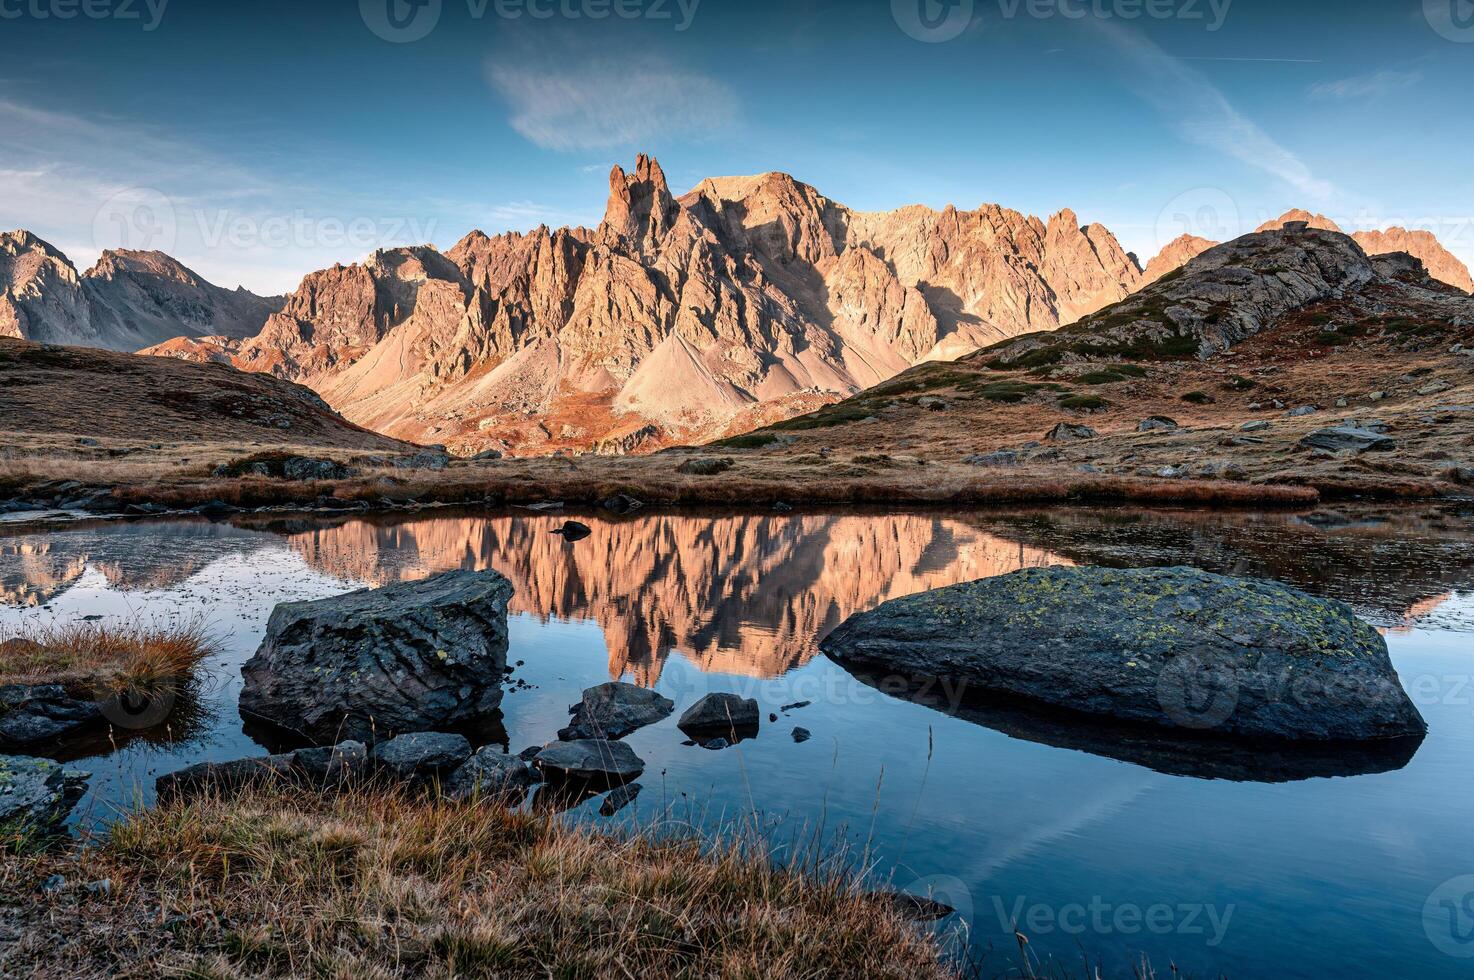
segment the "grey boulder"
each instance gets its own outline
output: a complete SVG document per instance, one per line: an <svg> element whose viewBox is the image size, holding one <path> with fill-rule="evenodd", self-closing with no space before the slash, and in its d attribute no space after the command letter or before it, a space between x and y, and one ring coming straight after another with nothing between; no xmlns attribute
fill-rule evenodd
<svg viewBox="0 0 1474 980"><path fill-rule="evenodd" d="M674 710L673 702L654 691L623 682L609 682L586 689L580 703L570 708L571 718L568 726L559 731L558 738L564 741L587 739L619 739L639 729L668 717Z"/></svg>
<svg viewBox="0 0 1474 980"><path fill-rule="evenodd" d="M511 805L520 803L528 788L539 781L538 775L527 762L517 756L509 755L493 747L485 747L472 755L443 782L442 791L449 798L460 801L479 800L495 800Z"/></svg>
<svg viewBox="0 0 1474 980"><path fill-rule="evenodd" d="M1168 417L1162 416L1151 416L1138 423L1137 432L1176 431L1179 427L1178 422Z"/></svg>
<svg viewBox="0 0 1474 980"><path fill-rule="evenodd" d="M1317 430L1300 439L1300 445L1307 448L1318 449L1332 452L1353 451L1358 453L1368 451L1384 451L1394 449L1396 445L1395 441L1382 433L1349 425L1344 425Z"/></svg>
<svg viewBox="0 0 1474 980"><path fill-rule="evenodd" d="M1056 442L1069 442L1086 440L1096 438L1098 434L1093 428L1082 424L1063 422L1055 426L1045 437L1045 441Z"/></svg>
<svg viewBox="0 0 1474 980"><path fill-rule="evenodd" d="M467 723L492 713L500 705L507 647L507 604L513 592L512 584L497 572L455 571L422 581L357 592L318 601L281 604L272 612L263 644L243 669L242 714L297 734L315 744L332 744L344 738L372 743L401 733L431 731Z"/></svg>
<svg viewBox="0 0 1474 980"><path fill-rule="evenodd" d="M70 769L50 760L30 757L0 756L0 850L8 843L25 843L57 834L85 791L90 774Z"/></svg>
<svg viewBox="0 0 1474 980"><path fill-rule="evenodd" d="M683 713L677 724L682 731L691 734L725 734L735 732L741 733L757 729L760 723L760 713L757 701L728 693L713 693L704 696Z"/></svg>
<svg viewBox="0 0 1474 980"><path fill-rule="evenodd" d="M914 677L934 677L1083 714L1236 737L1340 741L1419 735L1427 727L1399 682L1381 636L1341 603L1319 599L1275 582L1219 576L1188 568L1124 570L1058 567L1023 571L895 600L850 618L821 643L821 650L844 665Z"/></svg>
<svg viewBox="0 0 1474 980"><path fill-rule="evenodd" d="M0 688L0 747L25 747L45 742L53 742L74 734L100 721L100 710L97 701L74 698L60 685L7 685Z"/></svg>
<svg viewBox="0 0 1474 980"><path fill-rule="evenodd" d="M156 779L156 792L160 798L186 797L205 792L232 792L264 786L287 785L319 790L345 789L364 778L370 769L369 751L362 742L346 741L335 746L306 748L270 756L197 764Z"/></svg>
<svg viewBox="0 0 1474 980"><path fill-rule="evenodd" d="M962 461L964 464L987 468L1005 468L1018 466L1022 460L1018 452L1010 450L1001 450L990 453L984 454L974 454L964 457Z"/></svg>
<svg viewBox="0 0 1474 980"><path fill-rule="evenodd" d="M433 732L418 732L406 734L376 745L370 755L374 767L397 781L406 782L427 782L458 769L472 754L471 743L462 735Z"/></svg>
<svg viewBox="0 0 1474 980"><path fill-rule="evenodd" d="M597 739L585 739L572 741L556 742L542 749L534 759L534 763L543 773L561 778L597 782L605 781L616 783L632 780L644 771L644 763L625 742Z"/></svg>

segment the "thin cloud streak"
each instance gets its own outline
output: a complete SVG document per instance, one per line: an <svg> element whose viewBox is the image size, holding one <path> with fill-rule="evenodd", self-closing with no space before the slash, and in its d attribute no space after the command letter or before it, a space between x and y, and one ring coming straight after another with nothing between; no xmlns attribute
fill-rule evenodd
<svg viewBox="0 0 1474 980"><path fill-rule="evenodd" d="M683 69L654 56L633 61L603 58L570 67L563 59L542 57L511 64L496 58L486 68L489 81L511 110L510 123L514 130L540 148L561 152L630 148L673 137L705 139L733 130L738 116L738 99L731 87L709 76Z"/></svg>
<svg viewBox="0 0 1474 980"><path fill-rule="evenodd" d="M1309 93L1311 98L1319 100L1349 100L1385 96L1412 87L1423 80L1422 72L1412 71L1408 72L1388 70L1383 70L1374 73L1313 85Z"/></svg>
<svg viewBox="0 0 1474 980"><path fill-rule="evenodd" d="M1128 86L1172 122L1180 137L1191 143L1211 149L1267 173L1293 187L1298 193L1323 201L1338 193L1333 185L1314 176L1306 164L1239 111L1205 75L1164 51L1142 33L1102 19L1087 20L1125 67Z"/></svg>

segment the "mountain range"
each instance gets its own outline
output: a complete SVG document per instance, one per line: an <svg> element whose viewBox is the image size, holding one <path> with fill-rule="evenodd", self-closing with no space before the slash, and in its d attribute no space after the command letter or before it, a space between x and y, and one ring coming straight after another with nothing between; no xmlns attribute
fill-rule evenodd
<svg viewBox="0 0 1474 980"><path fill-rule="evenodd" d="M1445 248L1435 235L1426 230L1413 230L1395 226L1383 230L1360 231L1349 234L1371 257L1403 252L1421 260L1430 277L1468 292L1474 292L1474 281L1467 266ZM1167 245L1161 254L1148 265L1144 279L1145 283L1152 282L1220 243L1192 235L1183 235ZM1343 231L1331 218L1299 209L1292 209L1280 217L1262 224L1256 229L1256 233L1281 229L1295 222L1302 222L1312 229L1339 232Z"/></svg>
<svg viewBox="0 0 1474 980"><path fill-rule="evenodd" d="M430 245L379 250L362 262L310 273L293 294L281 300L215 288L161 253L109 252L82 277L58 251L23 231L0 237L0 334L220 363L305 384L358 425L399 438L445 445L464 456L494 449L518 456L570 452L636 453L743 432L820 408L929 360L951 360L992 343L1073 324L1159 280L1217 243L1184 235L1144 267L1105 229L1064 210L1046 221L992 204L969 211L912 206L889 212L854 211L783 173L705 179L684 196L674 196L657 161L642 154L631 171L612 169L605 215L599 226L488 235L474 230L444 254ZM1430 234L1397 228L1355 236L1368 253L1406 251L1421 259L1435 278L1474 291L1467 269ZM1325 218L1292 211L1271 226L1299 220L1333 228Z"/></svg>
<svg viewBox="0 0 1474 980"><path fill-rule="evenodd" d="M107 250L93 268L81 274L63 253L25 230L0 233L0 337L132 352L187 332L240 339L253 336L284 302L283 297L262 297L243 289L229 290L210 284L170 256L157 251Z"/></svg>

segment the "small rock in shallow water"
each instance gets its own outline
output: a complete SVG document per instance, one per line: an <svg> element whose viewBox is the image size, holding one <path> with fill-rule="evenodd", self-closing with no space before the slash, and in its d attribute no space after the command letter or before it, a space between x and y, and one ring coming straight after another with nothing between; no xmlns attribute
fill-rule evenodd
<svg viewBox="0 0 1474 980"><path fill-rule="evenodd" d="M443 788L446 796L454 800L494 800L511 806L520 803L528 788L539 781L539 776L524 759L506 754L493 747L485 747L474 754L444 781Z"/></svg>
<svg viewBox="0 0 1474 980"><path fill-rule="evenodd" d="M704 696L683 713L678 722L679 729L687 734L708 733L729 734L757 729L761 720L757 701L728 693L713 693Z"/></svg>
<svg viewBox="0 0 1474 980"><path fill-rule="evenodd" d="M568 521L558 528L554 529L551 533L562 536L568 542L574 542L588 538L592 533L592 529L587 525L577 521Z"/></svg>
<svg viewBox="0 0 1474 980"><path fill-rule="evenodd" d="M602 505L606 510L619 515L626 515L642 509L645 504L641 501L625 494L619 494L604 501Z"/></svg>
<svg viewBox="0 0 1474 980"><path fill-rule="evenodd" d="M936 921L954 914L956 910L951 906L941 902L899 891L890 890L872 893L874 897L888 905L909 920L923 922Z"/></svg>
<svg viewBox="0 0 1474 980"><path fill-rule="evenodd" d="M621 782L635 779L644 769L644 763L625 742L589 739L554 743L542 749L535 758L534 764L546 774L566 779Z"/></svg>
<svg viewBox="0 0 1474 980"><path fill-rule="evenodd" d="M642 789L642 785L637 782L617 787L606 795L600 807L600 814L605 817L612 817L631 803L637 798Z"/></svg>
<svg viewBox="0 0 1474 980"><path fill-rule="evenodd" d="M795 727L791 733L794 743L800 743L808 741L812 736L808 729L801 727Z"/></svg>
<svg viewBox="0 0 1474 980"><path fill-rule="evenodd" d="M570 724L558 733L559 740L569 741L594 738L619 739L639 729L668 717L674 711L674 702L652 690L621 682L608 682L585 690L581 702L572 707Z"/></svg>

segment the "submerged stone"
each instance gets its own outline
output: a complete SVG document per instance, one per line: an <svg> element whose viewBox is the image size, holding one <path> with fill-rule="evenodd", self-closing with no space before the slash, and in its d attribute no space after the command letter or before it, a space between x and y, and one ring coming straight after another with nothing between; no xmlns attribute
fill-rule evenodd
<svg viewBox="0 0 1474 980"><path fill-rule="evenodd" d="M756 730L760 724L760 712L756 700L743 698L738 695L729 693L713 693L704 696L683 713L677 724L680 729L688 734L696 733L717 734L745 733Z"/></svg>

